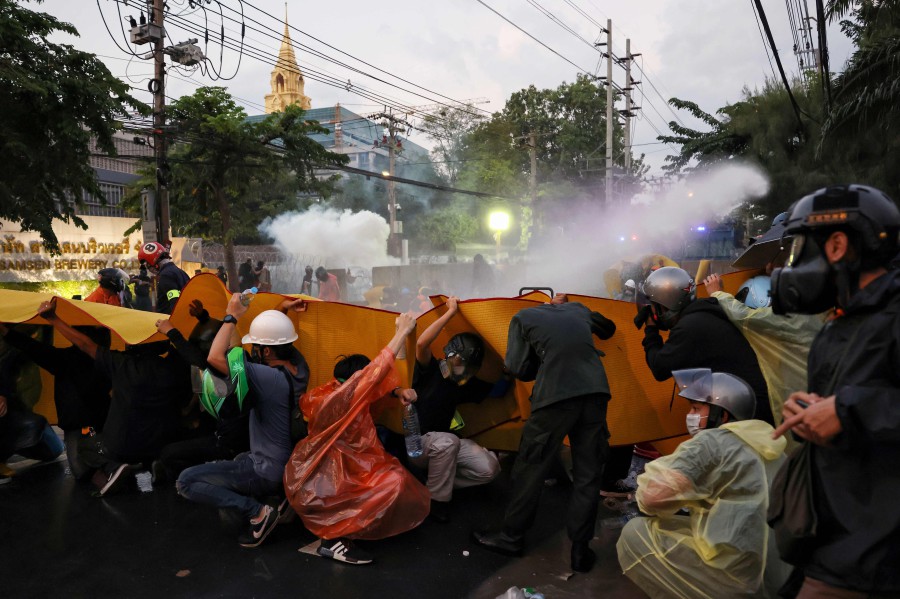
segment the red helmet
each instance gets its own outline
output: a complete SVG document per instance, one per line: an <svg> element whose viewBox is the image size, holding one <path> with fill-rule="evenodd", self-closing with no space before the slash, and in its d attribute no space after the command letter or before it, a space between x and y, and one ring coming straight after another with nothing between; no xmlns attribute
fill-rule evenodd
<svg viewBox="0 0 900 599"><path fill-rule="evenodd" d="M155 267L159 261L163 256L168 255L168 249L163 245L156 242L148 242L142 246L138 253L138 260L143 263L145 262L151 267Z"/></svg>

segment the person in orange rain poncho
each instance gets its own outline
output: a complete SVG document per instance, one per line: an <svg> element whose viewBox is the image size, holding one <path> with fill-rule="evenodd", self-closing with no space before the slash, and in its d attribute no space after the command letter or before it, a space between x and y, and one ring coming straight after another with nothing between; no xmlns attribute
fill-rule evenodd
<svg viewBox="0 0 900 599"><path fill-rule="evenodd" d="M351 356L337 365L336 376L347 375L346 382L338 378L307 393L301 399L301 409L309 421L309 436L297 444L285 469L284 484L286 495L292 507L300 516L306 528L322 540L316 552L321 556L352 564L371 563L372 557L354 545L350 539L376 540L402 533L419 525L429 513L430 493L420 482L383 448L377 436L372 412L397 399L406 402L415 401L415 390L401 388L394 364L395 357L416 324L412 314L400 314L397 333L387 346L367 365L365 356Z"/></svg>

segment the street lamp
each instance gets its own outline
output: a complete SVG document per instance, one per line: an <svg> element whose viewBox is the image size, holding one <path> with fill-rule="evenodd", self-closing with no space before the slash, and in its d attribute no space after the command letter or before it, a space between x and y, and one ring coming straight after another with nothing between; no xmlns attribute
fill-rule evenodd
<svg viewBox="0 0 900 599"><path fill-rule="evenodd" d="M509 229L510 219L510 215L504 211L494 211L489 214L489 228L494 232L494 236L496 243L496 262L499 263L500 254L501 238L503 232Z"/></svg>

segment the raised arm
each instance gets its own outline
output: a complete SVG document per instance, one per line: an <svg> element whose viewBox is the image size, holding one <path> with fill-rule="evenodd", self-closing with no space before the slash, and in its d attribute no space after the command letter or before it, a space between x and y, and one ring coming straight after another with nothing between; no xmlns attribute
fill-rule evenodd
<svg viewBox="0 0 900 599"><path fill-rule="evenodd" d="M451 296L446 300L447 311L426 329L418 339L416 345L416 361L423 365L427 365L431 360L432 354L430 346L435 340L440 332L447 323L458 311L458 307L459 297Z"/></svg>
<svg viewBox="0 0 900 599"><path fill-rule="evenodd" d="M397 319L397 330L394 336L386 347L396 356L405 342L407 336L415 331L416 325L415 317L409 312L400 315Z"/></svg>
<svg viewBox="0 0 900 599"><path fill-rule="evenodd" d="M76 347L92 358L96 358L98 349L98 345L86 335L78 331L58 317L55 312L56 308L56 299L55 297L48 301L43 302L38 309L38 313Z"/></svg>
<svg viewBox="0 0 900 599"><path fill-rule="evenodd" d="M212 343L207 361L210 366L221 373L228 373L228 363L227 354L230 349L236 345L231 343L236 324L223 321L222 325L219 329ZM234 293L229 301L226 311L226 315L230 315L238 319L246 313L247 307L242 304L241 299L241 293Z"/></svg>

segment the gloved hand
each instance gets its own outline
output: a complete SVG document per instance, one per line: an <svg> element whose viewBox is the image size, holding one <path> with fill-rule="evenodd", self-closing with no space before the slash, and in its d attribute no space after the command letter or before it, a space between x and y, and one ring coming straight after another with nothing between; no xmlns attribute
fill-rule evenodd
<svg viewBox="0 0 900 599"><path fill-rule="evenodd" d="M636 317L634 319L634 323L637 329L639 330L649 321L653 322L652 307L648 304L647 304L638 308Z"/></svg>

